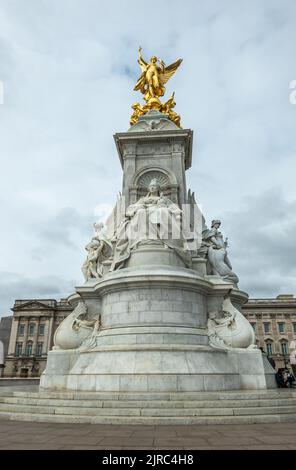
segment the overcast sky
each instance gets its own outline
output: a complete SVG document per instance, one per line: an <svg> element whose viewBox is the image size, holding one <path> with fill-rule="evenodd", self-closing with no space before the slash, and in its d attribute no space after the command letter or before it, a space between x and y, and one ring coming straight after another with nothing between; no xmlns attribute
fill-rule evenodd
<svg viewBox="0 0 296 470"><path fill-rule="evenodd" d="M83 279L80 267L85 256L84 246L93 234L93 221L106 215L121 187L121 168L113 140L113 133L127 131L132 102L140 99L140 95L132 90L139 73L137 50L141 44L144 58L154 54L169 63L180 57L185 60L167 87L167 97L175 89L176 111L181 114L183 127L194 129L193 167L187 172L188 186L195 190L208 224L214 217L222 220L221 230L229 239L229 254L234 270L240 276L240 287L254 297L272 297L282 293L295 293L296 269L296 192L295 188L296 162L296 105L290 103L290 82L296 79L295 45L296 41L296 0L199 0L146 2L115 0L0 0L0 77L4 91L3 102L0 106L1 209L0 280L0 314L9 314L15 298L58 298L68 296Z"/></svg>

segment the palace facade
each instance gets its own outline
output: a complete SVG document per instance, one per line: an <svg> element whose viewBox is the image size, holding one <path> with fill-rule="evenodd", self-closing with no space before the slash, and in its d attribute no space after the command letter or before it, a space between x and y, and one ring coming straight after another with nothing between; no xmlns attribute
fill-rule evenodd
<svg viewBox="0 0 296 470"><path fill-rule="evenodd" d="M37 377L41 375L46 365L48 351L52 348L54 334L58 326L62 321L73 309L65 298L58 301L51 299L31 299L29 300L16 300L13 309L13 315L8 352L5 361L4 377Z"/></svg>
<svg viewBox="0 0 296 470"><path fill-rule="evenodd" d="M292 341L296 341L296 298L291 294L282 294L273 299L250 299L243 307L243 312L253 327L256 335L257 343L258 347L262 348L267 354L271 358L275 361L276 368L289 366L289 360L290 348Z"/></svg>

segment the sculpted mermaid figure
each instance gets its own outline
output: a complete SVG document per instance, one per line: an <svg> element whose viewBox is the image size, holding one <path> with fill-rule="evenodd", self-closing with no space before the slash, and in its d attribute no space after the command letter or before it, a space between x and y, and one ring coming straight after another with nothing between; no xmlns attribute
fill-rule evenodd
<svg viewBox="0 0 296 470"><path fill-rule="evenodd" d="M226 349L256 349L257 347L255 343L255 334L251 325L241 312L235 308L231 301L230 297L226 297L223 302L220 310L217 310L208 312L208 330L209 342L212 347Z"/></svg>
<svg viewBox="0 0 296 470"><path fill-rule="evenodd" d="M91 335L96 319L88 319L87 315L88 311L86 303L81 299L80 300L75 308L61 323L58 327L55 333L54 338L54 349L61 349L65 350L70 349L75 349L79 347L85 339Z"/></svg>

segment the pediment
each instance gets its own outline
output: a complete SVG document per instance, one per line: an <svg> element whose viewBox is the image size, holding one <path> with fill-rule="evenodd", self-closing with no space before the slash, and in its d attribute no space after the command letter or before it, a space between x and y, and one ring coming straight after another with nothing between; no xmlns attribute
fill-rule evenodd
<svg viewBox="0 0 296 470"><path fill-rule="evenodd" d="M35 300L29 301L31 300L27 301L23 301L25 302L21 304L15 306L13 310L15 311L26 310L42 310L46 309L47 310L52 308L52 306L42 302Z"/></svg>

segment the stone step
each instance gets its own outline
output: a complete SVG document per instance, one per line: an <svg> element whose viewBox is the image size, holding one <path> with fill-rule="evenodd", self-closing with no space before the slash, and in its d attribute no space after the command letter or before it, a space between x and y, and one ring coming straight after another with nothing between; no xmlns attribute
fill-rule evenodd
<svg viewBox="0 0 296 470"><path fill-rule="evenodd" d="M161 409L157 408L153 409L141 409L141 416L164 416L162 417L171 416L221 416L242 415L246 415L273 414L281 414L296 413L296 406L282 406L280 407L263 407L257 408L213 408L209 409L205 408L198 409L194 408L186 409L180 409L176 410L172 409Z"/></svg>
<svg viewBox="0 0 296 470"><path fill-rule="evenodd" d="M170 416L174 417L185 416L216 416L239 415L279 414L296 413L296 405L292 406L271 406L248 408L203 408L141 408L100 408L64 407L60 406L56 407L29 405L11 404L0 404L0 412L22 413L41 414L70 415L76 416L80 415L89 416L152 416L165 417Z"/></svg>
<svg viewBox="0 0 296 470"><path fill-rule="evenodd" d="M142 410L135 408L132 409L128 408L122 408L118 409L114 408L110 409L104 408L89 408L67 407L56 407L28 405L6 404L0 404L0 412L24 413L39 414L64 414L83 415L88 415L93 416L98 414L104 416L119 416L123 415L134 416L140 416Z"/></svg>
<svg viewBox="0 0 296 470"><path fill-rule="evenodd" d="M23 405L46 406L54 407L58 406L63 407L79 407L83 408L87 407L100 408L172 408L218 408L241 407L256 407L269 406L296 405L296 393L295 397L271 398L247 400L208 400L210 401L202 400L178 400L180 401L174 400L150 400L108 400L104 401L98 400L83 400L73 399L73 400L41 398L9 397L0 396L0 404L16 404Z"/></svg>
<svg viewBox="0 0 296 470"><path fill-rule="evenodd" d="M210 392L178 392L174 393L158 392L121 393L115 392L39 392L13 391L0 391L0 397L16 397L42 399L82 400L111 401L117 400L121 401L125 400L130 401L149 401L153 400L172 401L184 401L199 400L203 401L232 400L249 400L286 398L296 398L296 389L281 389L279 390L246 391Z"/></svg>
<svg viewBox="0 0 296 470"><path fill-rule="evenodd" d="M296 390L288 389L253 391L205 392L183 392L169 393L153 392L149 393L87 392L38 392L2 389L0 393L0 419L64 423L129 424L165 425L178 424L227 424L291 422L296 422Z"/></svg>
<svg viewBox="0 0 296 470"><path fill-rule="evenodd" d="M288 414L274 415L274 414L243 416L238 415L222 416L175 416L171 417L157 416L101 416L81 415L82 416L65 415L35 414L29 413L13 413L0 411L0 419L33 422L69 423L103 424L122 425L185 425L236 424L250 424L265 423L288 422L296 422L296 413L292 414Z"/></svg>

